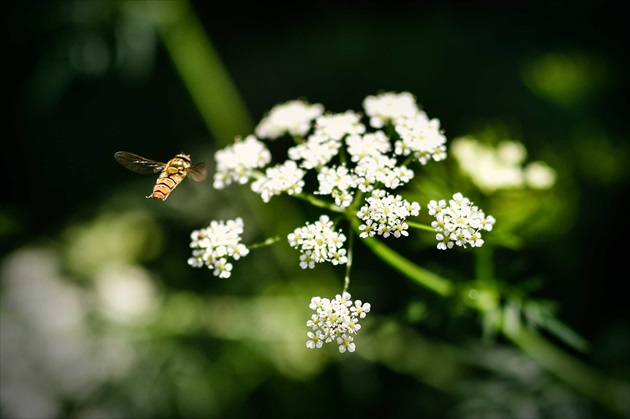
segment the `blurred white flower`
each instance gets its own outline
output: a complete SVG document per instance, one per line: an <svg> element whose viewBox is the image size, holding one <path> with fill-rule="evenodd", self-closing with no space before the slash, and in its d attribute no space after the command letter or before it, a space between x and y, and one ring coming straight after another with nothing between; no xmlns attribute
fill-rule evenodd
<svg viewBox="0 0 630 419"><path fill-rule="evenodd" d="M345 111L347 112L335 114L324 114L316 119L315 128L315 133L321 136L332 140L339 141L346 135L359 135L364 133L366 128L360 121L361 115L353 111Z"/></svg>
<svg viewBox="0 0 630 419"><path fill-rule="evenodd" d="M285 134L302 137L306 135L311 128L311 121L323 114L325 108L320 104L311 104L302 100L292 100L275 106L265 115L255 129L256 135L260 138L275 139Z"/></svg>
<svg viewBox="0 0 630 419"><path fill-rule="evenodd" d="M260 195L264 202L269 202L272 196L279 195L284 192L290 195L301 193L304 185L303 178L306 172L298 167L295 161L291 160L287 160L282 164L277 165L273 167L267 168L264 175L262 175L251 184L252 191Z"/></svg>
<svg viewBox="0 0 630 419"><path fill-rule="evenodd" d="M223 221L212 221L208 227L198 230L194 230L191 234L191 239L192 257L188 259L188 265L195 267L200 267L205 266L213 271L213 275L224 278L230 277L232 268L232 264L228 262L228 258L236 260L247 255L250 251L245 245L240 242L244 229L244 225L243 221L240 217L233 220Z"/></svg>
<svg viewBox="0 0 630 419"><path fill-rule="evenodd" d="M135 323L151 321L159 306L159 293L154 285L148 272L139 266L126 265L128 266L110 266L98 274L95 279L95 289L100 305L100 309L104 315L113 320L123 323Z"/></svg>
<svg viewBox="0 0 630 419"><path fill-rule="evenodd" d="M416 103L415 97L409 92L396 93L392 92L385 92L380 94L367 96L363 102L363 107L367 115L370 119L370 125L374 128L381 128L388 123L400 118L405 118L414 116L420 111Z"/></svg>
<svg viewBox="0 0 630 419"><path fill-rule="evenodd" d="M307 139L307 141L292 147L288 149L288 154L289 158L297 162L301 161L300 166L305 169L319 169L328 163L331 159L337 155L342 144L340 141L333 140L321 134L312 134Z"/></svg>
<svg viewBox="0 0 630 419"><path fill-rule="evenodd" d="M483 143L472 137L460 137L453 141L451 147L451 153L455 158L464 174L468 176L479 189L485 193L491 193L498 190L507 189L519 189L529 187L535 189L550 189L556 181L555 171L542 162L534 162L524 165L527 158L527 152L522 143L515 141L502 141L494 147Z"/></svg>
<svg viewBox="0 0 630 419"><path fill-rule="evenodd" d="M254 170L266 166L271 160L271 155L264 143L260 141L253 135L249 135L243 140L238 139L235 143L215 153L216 168L213 185L216 189L222 189L226 186L234 182L241 184L247 183L253 174Z"/></svg>
<svg viewBox="0 0 630 419"><path fill-rule="evenodd" d="M391 146L389 138L385 134L384 132L380 130L372 133L366 133L362 135L350 135L346 137L347 150L350 155L353 162L358 162L365 158L379 156L383 155L391 150Z"/></svg>
<svg viewBox="0 0 630 419"><path fill-rule="evenodd" d="M135 360L136 353L131 345L120 344L102 332L96 333L90 329L89 320L94 299L88 287L80 287L75 281L61 276L61 261L54 251L44 248L19 249L2 259L0 269L1 286L0 303L0 368L0 402L3 416L16 418L51 417L62 417L65 413L65 406L69 400L78 405L90 403L90 399L107 383L111 384L120 374L126 374Z"/></svg>
<svg viewBox="0 0 630 419"><path fill-rule="evenodd" d="M555 184L556 178L556 172L544 162L540 161L536 161L527 164L524 168L524 175L527 186L534 189L550 189Z"/></svg>

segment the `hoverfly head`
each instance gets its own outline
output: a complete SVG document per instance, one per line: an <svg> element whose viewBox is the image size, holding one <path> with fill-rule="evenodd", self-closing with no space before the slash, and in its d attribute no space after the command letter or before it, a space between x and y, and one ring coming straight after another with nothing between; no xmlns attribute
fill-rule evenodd
<svg viewBox="0 0 630 419"><path fill-rule="evenodd" d="M176 155L175 158L180 158L185 160L190 163L191 163L191 159L189 154L184 154L183 152Z"/></svg>

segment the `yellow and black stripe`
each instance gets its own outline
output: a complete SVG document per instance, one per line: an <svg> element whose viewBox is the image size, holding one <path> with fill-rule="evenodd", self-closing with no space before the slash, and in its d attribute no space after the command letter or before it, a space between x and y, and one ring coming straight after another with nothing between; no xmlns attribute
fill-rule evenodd
<svg viewBox="0 0 630 419"><path fill-rule="evenodd" d="M146 198L153 198L162 200L166 200L171 192L186 178L191 165L191 161L187 155L179 154L168 162L160 174L153 189L153 193Z"/></svg>

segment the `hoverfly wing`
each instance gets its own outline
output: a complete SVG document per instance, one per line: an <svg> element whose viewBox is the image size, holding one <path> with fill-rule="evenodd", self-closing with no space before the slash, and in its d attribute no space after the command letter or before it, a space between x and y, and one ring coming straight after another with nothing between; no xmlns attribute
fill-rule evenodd
<svg viewBox="0 0 630 419"><path fill-rule="evenodd" d="M194 180L200 182L206 179L207 175L207 171L204 163L197 163L193 165L192 165L189 170L189 176Z"/></svg>
<svg viewBox="0 0 630 419"><path fill-rule="evenodd" d="M120 151L113 154L116 161L126 168L137 173L144 174L152 174L161 172L167 164L139 156L130 152Z"/></svg>

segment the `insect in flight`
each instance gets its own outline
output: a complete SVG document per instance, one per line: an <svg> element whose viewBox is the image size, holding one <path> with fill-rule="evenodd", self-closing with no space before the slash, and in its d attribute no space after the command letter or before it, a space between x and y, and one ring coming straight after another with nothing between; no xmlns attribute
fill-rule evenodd
<svg viewBox="0 0 630 419"><path fill-rule="evenodd" d="M163 201L167 199L169 195L181 182L185 178L189 176L196 181L202 181L206 178L207 172L204 163L200 163L192 164L190 156L182 153L178 154L166 163L156 161L125 151L119 151L114 154L115 160L128 169L137 173L144 174L151 174L160 173L152 192L147 198L152 198L159 199Z"/></svg>

